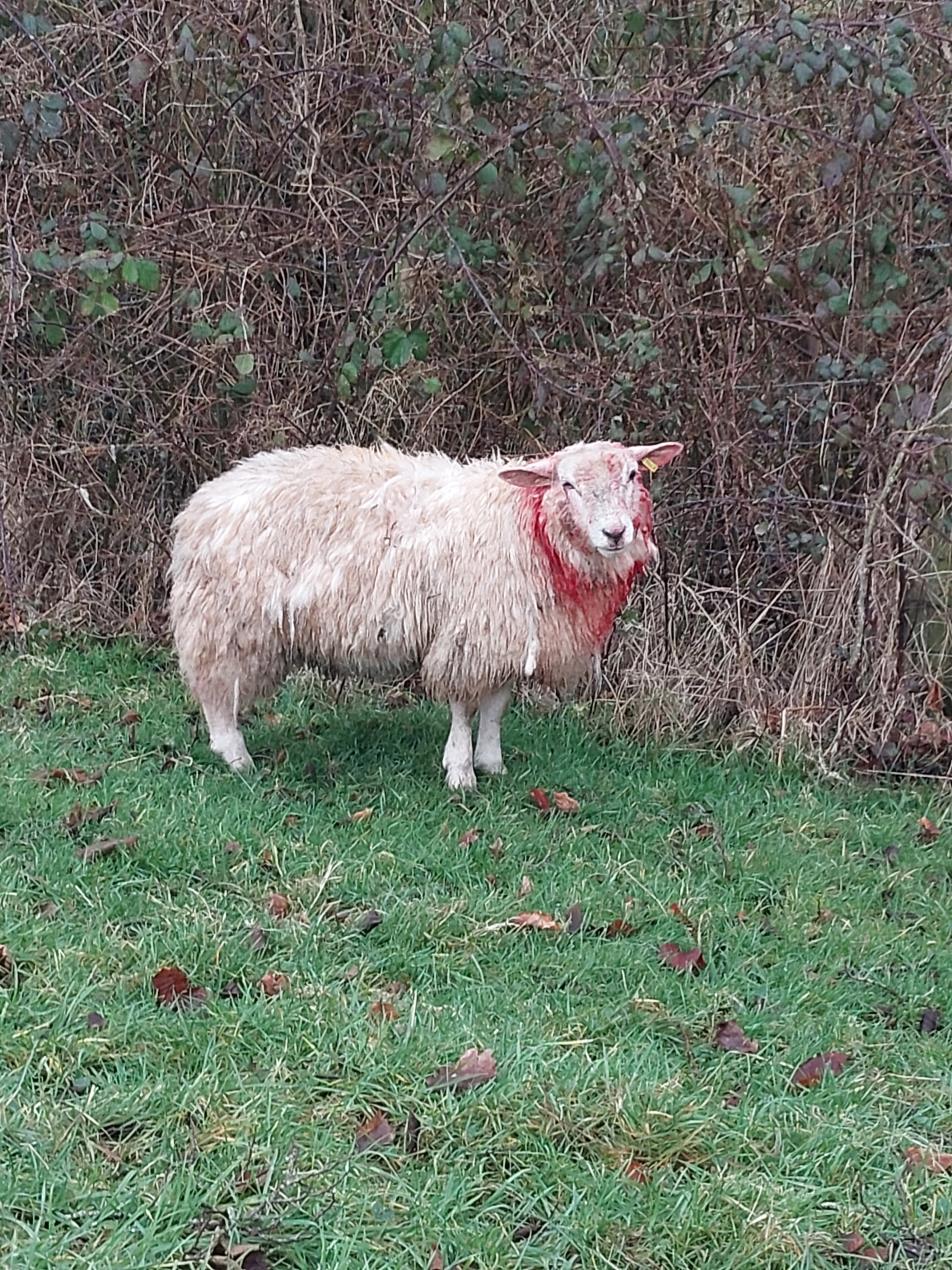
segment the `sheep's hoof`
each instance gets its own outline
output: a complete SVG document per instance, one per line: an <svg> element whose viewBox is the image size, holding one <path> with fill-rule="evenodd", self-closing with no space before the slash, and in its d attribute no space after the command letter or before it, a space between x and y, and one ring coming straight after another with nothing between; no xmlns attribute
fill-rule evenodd
<svg viewBox="0 0 952 1270"><path fill-rule="evenodd" d="M474 770L470 767L463 769L447 769L446 783L450 790L474 790L478 787Z"/></svg>
<svg viewBox="0 0 952 1270"><path fill-rule="evenodd" d="M494 776L499 776L507 774L507 769L502 759L481 759L477 757L474 762L475 770L482 774Z"/></svg>

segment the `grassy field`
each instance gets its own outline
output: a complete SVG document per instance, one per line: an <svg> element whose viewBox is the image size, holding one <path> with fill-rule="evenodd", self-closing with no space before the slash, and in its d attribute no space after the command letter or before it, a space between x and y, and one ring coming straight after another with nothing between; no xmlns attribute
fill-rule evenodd
<svg viewBox="0 0 952 1270"><path fill-rule="evenodd" d="M952 1150L952 1032L927 1013L950 1002L951 821L937 787L867 788L823 785L762 759L640 749L590 711L511 715L507 774L462 802L441 786L442 711L370 698L334 706L297 682L248 731L259 770L245 782L214 761L166 658L121 644L8 652L0 676L0 840L3 850L0 985L0 1254L6 1267L426 1267L822 1267L864 1263L843 1248L864 1245L887 1265L952 1264L952 1178L937 1150ZM493 1080L463 1093L428 1087L426 1077L470 1048L491 1049L499 1068ZM182 1009L161 1003L151 981L161 967L179 967L207 996ZM514 929L507 920L525 910L563 917L573 904L584 914L579 933ZM800 1063L828 1050L850 1055L843 1070L806 1089L790 1083ZM704 951L700 973L677 973L657 953L668 940ZM392 1129L393 1144L358 1152L355 1136L378 1109ZM534 786L571 793L581 809L543 815L528 795ZM711 1039L722 1021L736 1021L758 1050L726 1053ZM100 838L133 836L135 843L86 861L76 851ZM55 768L105 773L91 785L40 774ZM924 842L919 817L939 822L939 837ZM76 824L84 810L106 807L103 819ZM909 1168L907 1150L919 1147L925 1164Z"/></svg>

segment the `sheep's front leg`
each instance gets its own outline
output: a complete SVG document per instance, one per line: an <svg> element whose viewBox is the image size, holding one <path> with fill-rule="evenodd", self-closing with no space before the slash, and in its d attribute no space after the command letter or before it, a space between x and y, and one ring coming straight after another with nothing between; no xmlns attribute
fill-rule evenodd
<svg viewBox="0 0 952 1270"><path fill-rule="evenodd" d="M474 764L477 771L487 774L505 774L506 769L503 760L501 746L501 722L511 700L512 685L505 686L484 696L479 704L479 722L475 752Z"/></svg>
<svg viewBox="0 0 952 1270"><path fill-rule="evenodd" d="M476 789L476 778L473 765L473 747L471 723L472 713L467 706L459 702L450 702L451 727L444 751L442 763L446 773L446 782L449 788L455 790Z"/></svg>

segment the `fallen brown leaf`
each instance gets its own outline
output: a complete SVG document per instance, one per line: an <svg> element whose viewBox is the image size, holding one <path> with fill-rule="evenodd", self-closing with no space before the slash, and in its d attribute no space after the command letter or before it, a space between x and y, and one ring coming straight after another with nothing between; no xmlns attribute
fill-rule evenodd
<svg viewBox="0 0 952 1270"><path fill-rule="evenodd" d="M15 977L15 965L13 957L9 949L6 945L0 944L0 988L8 988L13 985Z"/></svg>
<svg viewBox="0 0 952 1270"><path fill-rule="evenodd" d="M530 797L541 812L546 813L551 810L551 805L548 797L543 789L537 787L530 790Z"/></svg>
<svg viewBox="0 0 952 1270"><path fill-rule="evenodd" d="M850 1055L840 1051L828 1051L815 1056L801 1064L792 1075L791 1081L794 1085L804 1089L817 1085L822 1080L825 1073L829 1072L834 1075L839 1075L850 1060Z"/></svg>
<svg viewBox="0 0 952 1270"><path fill-rule="evenodd" d="M545 1221L539 1218L529 1218L514 1229L511 1236L512 1243L524 1242L533 1238L545 1230L546 1225Z"/></svg>
<svg viewBox="0 0 952 1270"><path fill-rule="evenodd" d="M926 1035L934 1033L940 1029L942 1016L938 1009L931 1007L927 1007L923 1012L919 1020L918 1029L920 1033Z"/></svg>
<svg viewBox="0 0 952 1270"><path fill-rule="evenodd" d="M434 1245L431 1258L428 1264L428 1270L444 1270L444 1259L438 1246Z"/></svg>
<svg viewBox="0 0 952 1270"><path fill-rule="evenodd" d="M904 1154L905 1162L908 1169L924 1168L925 1170L934 1174L939 1174L952 1172L952 1153L941 1152L934 1148L908 1147Z"/></svg>
<svg viewBox="0 0 952 1270"><path fill-rule="evenodd" d="M357 1152L363 1152L375 1147L389 1146L394 1142L395 1132L392 1126L383 1114L378 1110L363 1124L357 1130L355 1143Z"/></svg>
<svg viewBox="0 0 952 1270"><path fill-rule="evenodd" d="M97 823L109 815L117 807L115 802L105 805L93 805L85 807L77 801L70 809L63 821L65 827L71 834L85 824L92 823Z"/></svg>
<svg viewBox="0 0 952 1270"><path fill-rule="evenodd" d="M480 831L475 828L471 828L461 834L458 841L461 847L469 847L475 843L480 837Z"/></svg>
<svg viewBox="0 0 952 1270"><path fill-rule="evenodd" d="M564 933L568 935L575 935L581 930L583 919L583 915L581 907L577 904L572 904L566 912Z"/></svg>
<svg viewBox="0 0 952 1270"><path fill-rule="evenodd" d="M259 985L266 996L274 996L279 994L285 990L289 985L289 980L287 976L281 972L273 971L268 971L260 978Z"/></svg>
<svg viewBox="0 0 952 1270"><path fill-rule="evenodd" d="M711 837L714 832L714 826L708 823L700 823L695 826L694 831L696 836L700 839L705 839Z"/></svg>
<svg viewBox="0 0 952 1270"><path fill-rule="evenodd" d="M268 936L259 923L254 923L250 929L248 936L248 942L250 947L257 952L263 951L268 946Z"/></svg>
<svg viewBox="0 0 952 1270"><path fill-rule="evenodd" d="M291 902L287 897L279 893L275 892L269 895L266 904L267 910L272 916L278 920L284 919L290 911L291 907Z"/></svg>
<svg viewBox="0 0 952 1270"><path fill-rule="evenodd" d="M490 854L494 859L498 859L502 858L505 848L501 837L496 837L488 849Z"/></svg>
<svg viewBox="0 0 952 1270"><path fill-rule="evenodd" d="M515 915L509 919L508 924L513 926L538 930L561 930L562 926L560 922L548 914L541 912L524 912Z"/></svg>
<svg viewBox="0 0 952 1270"><path fill-rule="evenodd" d="M517 893L520 898L523 898L530 894L533 889L533 884L528 875L523 875Z"/></svg>
<svg viewBox="0 0 952 1270"><path fill-rule="evenodd" d="M368 821L373 815L373 808L364 808L353 813L346 817L346 822L358 824Z"/></svg>
<svg viewBox="0 0 952 1270"><path fill-rule="evenodd" d="M294 828L301 822L301 815L294 813L289 813L283 818L283 823L286 828Z"/></svg>
<svg viewBox="0 0 952 1270"><path fill-rule="evenodd" d="M241 852L241 844L235 840L229 840L224 845L224 851L229 854L235 855Z"/></svg>
<svg viewBox="0 0 952 1270"><path fill-rule="evenodd" d="M354 927L362 934L366 934L373 930L382 923L383 918L380 912L375 909L371 909L364 912L357 920Z"/></svg>
<svg viewBox="0 0 952 1270"><path fill-rule="evenodd" d="M685 950L673 942L666 942L659 947L659 954L662 960L668 967L680 972L686 971L696 973L704 968L705 962L701 949L697 947Z"/></svg>
<svg viewBox="0 0 952 1270"><path fill-rule="evenodd" d="M466 1091L493 1080L497 1073L497 1066L491 1050L480 1051L474 1047L465 1051L456 1063L441 1068L427 1078L425 1082L430 1089L446 1089L456 1093Z"/></svg>
<svg viewBox="0 0 952 1270"><path fill-rule="evenodd" d="M237 980L228 980L221 988L219 994L222 999L231 1000L239 999L243 994L243 987Z"/></svg>
<svg viewBox="0 0 952 1270"><path fill-rule="evenodd" d="M266 1270L270 1270L270 1264L266 1255L258 1245L246 1243L229 1244L220 1238L209 1253L208 1265L213 1270Z"/></svg>
<svg viewBox="0 0 952 1270"><path fill-rule="evenodd" d="M37 916L46 920L52 920L59 914L59 906L55 901L47 900L40 905L36 910Z"/></svg>
<svg viewBox="0 0 952 1270"><path fill-rule="evenodd" d="M918 822L920 830L919 836L921 841L925 843L930 843L934 841L939 837L940 829L933 821L926 816L922 816Z"/></svg>
<svg viewBox="0 0 952 1270"><path fill-rule="evenodd" d="M892 1255L891 1249L886 1245L874 1246L867 1244L864 1238L857 1231L841 1237L841 1246L844 1253L861 1260L872 1261L888 1261Z"/></svg>
<svg viewBox="0 0 952 1270"><path fill-rule="evenodd" d="M634 927L629 923L623 919L615 919L606 926L600 933L605 938L626 938L632 936L636 933Z"/></svg>
<svg viewBox="0 0 952 1270"><path fill-rule="evenodd" d="M87 1014L86 1020L87 1030L94 1031L102 1030L106 1025L106 1019L99 1012L93 1011Z"/></svg>
<svg viewBox="0 0 952 1270"><path fill-rule="evenodd" d="M39 769L31 773L31 778L42 784L48 784L54 781L83 786L98 782L104 776L104 769L97 769L91 772L80 768L68 769L58 768Z"/></svg>
<svg viewBox="0 0 952 1270"><path fill-rule="evenodd" d="M160 1004L170 1007L182 1009L200 1007L207 1001L207 990L192 984L184 972L179 967L164 967L153 976L152 983Z"/></svg>
<svg viewBox="0 0 952 1270"><path fill-rule="evenodd" d="M75 854L80 861L89 862L110 854L121 848L129 848L135 846L138 841L138 836L132 835L120 838L113 838L99 839L85 846L76 848Z"/></svg>
<svg viewBox="0 0 952 1270"><path fill-rule="evenodd" d="M122 714L119 719L119 725L127 727L133 727L141 722L142 717L139 712L129 709Z"/></svg>
<svg viewBox="0 0 952 1270"><path fill-rule="evenodd" d="M377 1000L370 1007L370 1017L389 1022L395 1021L398 1017L398 1013L394 1006L390 1003L382 1000Z"/></svg>
<svg viewBox="0 0 952 1270"><path fill-rule="evenodd" d="M747 1037L743 1030L736 1021L724 1021L717 1026L714 1036L714 1042L717 1047L726 1051L753 1054L758 1052L759 1046L757 1042Z"/></svg>
<svg viewBox="0 0 952 1270"><path fill-rule="evenodd" d="M580 810L580 803L573 797L566 792L562 791L557 791L553 793L552 800L557 810L563 813L570 814L574 813Z"/></svg>
<svg viewBox="0 0 952 1270"><path fill-rule="evenodd" d="M628 1179L640 1184L645 1183L650 1180L650 1173L649 1166L643 1161L636 1159L631 1159L625 1168L625 1175Z"/></svg>

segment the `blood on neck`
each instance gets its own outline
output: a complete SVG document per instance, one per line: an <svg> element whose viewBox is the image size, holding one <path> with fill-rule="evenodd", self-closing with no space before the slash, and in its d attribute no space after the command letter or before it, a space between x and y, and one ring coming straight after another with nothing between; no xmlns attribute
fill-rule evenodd
<svg viewBox="0 0 952 1270"><path fill-rule="evenodd" d="M600 582L579 570L557 550L548 533L545 512L542 505L544 490L532 490L528 495L531 534L546 562L557 603L571 612L582 622L593 649L597 650L603 644L628 596L633 581L644 572L645 567L642 561L634 561L628 571Z"/></svg>

